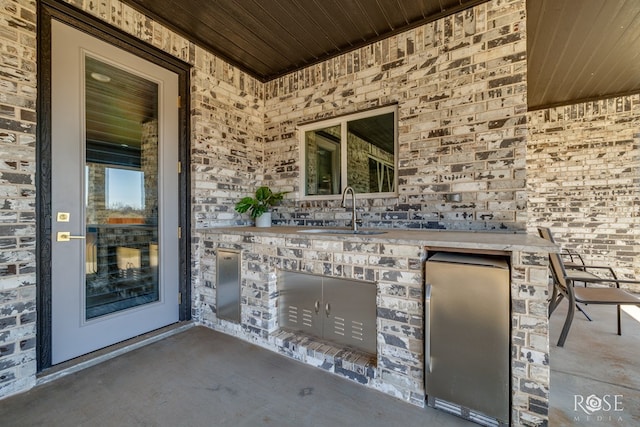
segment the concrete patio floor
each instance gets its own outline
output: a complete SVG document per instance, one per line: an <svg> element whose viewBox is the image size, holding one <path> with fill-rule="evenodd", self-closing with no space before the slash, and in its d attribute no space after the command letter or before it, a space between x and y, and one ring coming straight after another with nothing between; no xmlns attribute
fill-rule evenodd
<svg viewBox="0 0 640 427"><path fill-rule="evenodd" d="M550 339L551 382L550 391L550 426L640 426L640 323L623 311L622 316L622 337L616 334L616 306L586 306L585 309L594 321L589 322L581 313L577 312L564 347L556 346L566 315L567 303L565 299L552 315L550 321L551 334ZM619 412L615 410L614 405L608 410L608 403L614 404L616 394ZM590 401L594 404L590 407L586 403L589 396L596 396ZM589 413L591 409L601 409Z"/></svg>
<svg viewBox="0 0 640 427"><path fill-rule="evenodd" d="M225 427L256 426L296 427L307 426L350 426L387 427L399 425L412 426L470 426L474 424L438 410L420 408L347 380L207 328L196 326L185 331L86 369L35 388L30 391L0 401L0 426L119 426Z"/></svg>
<svg viewBox="0 0 640 427"><path fill-rule="evenodd" d="M83 370L39 386L25 393L0 400L0 423L4 426L165 426L355 426L469 426L473 424L438 410L416 407L383 394L236 339L202 327L194 327ZM615 307L587 307L595 321L589 323L578 313L564 349L555 346L567 310L564 302L551 318L551 426L640 426L640 323L623 313L623 337L615 336ZM617 396L619 411L606 411L606 403L600 411L587 414L575 401L586 407L588 396L611 402Z"/></svg>

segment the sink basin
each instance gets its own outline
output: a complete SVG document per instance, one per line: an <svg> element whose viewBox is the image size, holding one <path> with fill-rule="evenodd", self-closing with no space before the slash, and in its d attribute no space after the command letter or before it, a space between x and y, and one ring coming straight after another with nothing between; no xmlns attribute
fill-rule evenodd
<svg viewBox="0 0 640 427"><path fill-rule="evenodd" d="M320 234L337 234L360 235L374 235L387 233L385 231L369 230L360 230L354 231L350 229L342 229L320 228L315 228L311 229L298 230L299 233Z"/></svg>

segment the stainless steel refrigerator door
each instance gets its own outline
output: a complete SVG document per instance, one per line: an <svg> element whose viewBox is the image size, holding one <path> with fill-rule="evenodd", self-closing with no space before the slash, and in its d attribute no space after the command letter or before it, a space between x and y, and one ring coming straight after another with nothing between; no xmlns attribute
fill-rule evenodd
<svg viewBox="0 0 640 427"><path fill-rule="evenodd" d="M430 285L430 299L425 305L425 318L426 337L429 342L425 343L426 390L428 395L474 410L508 423L510 402L510 309L509 270L506 262L454 254L443 254L426 262L425 272L428 291Z"/></svg>

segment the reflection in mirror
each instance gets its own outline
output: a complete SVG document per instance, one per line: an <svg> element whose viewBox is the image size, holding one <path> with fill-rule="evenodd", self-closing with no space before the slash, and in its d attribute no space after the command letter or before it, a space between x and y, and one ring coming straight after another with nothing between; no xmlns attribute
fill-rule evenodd
<svg viewBox="0 0 640 427"><path fill-rule="evenodd" d="M371 110L301 126L301 134L304 138L300 143L305 146L301 153L304 173L302 185L305 196L328 196L341 194L343 189L348 186L352 187L357 194L364 194L389 196L397 192L397 176L396 172L397 158L397 106L389 106Z"/></svg>
<svg viewBox="0 0 640 427"><path fill-rule="evenodd" d="M358 193L372 193L391 192L395 191L394 184L394 167L395 163L394 156L395 149L394 114L389 113L382 115L374 116L348 122L347 129L347 183Z"/></svg>
<svg viewBox="0 0 640 427"><path fill-rule="evenodd" d="M306 195L323 195L340 194L340 184L341 180L340 171L340 143L341 125L305 132L306 182Z"/></svg>
<svg viewBox="0 0 640 427"><path fill-rule="evenodd" d="M86 274L84 303L86 320L92 319L160 300L158 254L159 248L158 223L158 132L159 126L158 83L87 55L85 59L85 94L86 148L85 152Z"/></svg>

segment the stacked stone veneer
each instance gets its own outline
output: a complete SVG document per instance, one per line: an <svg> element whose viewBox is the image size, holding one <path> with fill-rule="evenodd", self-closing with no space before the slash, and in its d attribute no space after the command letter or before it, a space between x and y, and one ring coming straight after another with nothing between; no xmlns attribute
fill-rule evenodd
<svg viewBox="0 0 640 427"><path fill-rule="evenodd" d="M583 254L588 264L615 266L617 272L628 278L640 278L640 156L640 94L536 111L529 114L529 138L527 166L530 171L528 182L530 223L532 233L538 225L550 226L558 242ZM636 285L635 290L640 292L640 287Z"/></svg>
<svg viewBox="0 0 640 427"><path fill-rule="evenodd" d="M201 274L203 286L197 290L195 310L198 319L206 325L382 391L420 406L424 405L424 285L423 264L428 253L420 242L388 243L381 239L302 237L295 234L281 234L278 230L262 232L224 229L205 233L201 245ZM377 354L375 358L308 337L278 330L278 274L279 270L305 272L315 274L372 281L377 284ZM549 349L547 312L548 258L546 253L514 252L511 256L511 287L512 421L514 425L543 425L548 416L549 378ZM216 318L216 252L219 248L241 250L241 322L237 324Z"/></svg>
<svg viewBox="0 0 640 427"><path fill-rule="evenodd" d="M303 193L299 160L300 135L296 128L299 124L396 103L399 117L398 197L360 201L365 225L377 227L407 227L488 230L499 229L523 231L526 226L526 78L526 33L525 0L510 1L492 1L375 43L271 81L265 84L265 178L267 183L279 189L291 190L290 201L279 208L275 217L281 224L316 225L343 225L348 216L340 213L339 200L299 202ZM444 197L450 193L460 193L461 202L447 202Z"/></svg>

